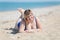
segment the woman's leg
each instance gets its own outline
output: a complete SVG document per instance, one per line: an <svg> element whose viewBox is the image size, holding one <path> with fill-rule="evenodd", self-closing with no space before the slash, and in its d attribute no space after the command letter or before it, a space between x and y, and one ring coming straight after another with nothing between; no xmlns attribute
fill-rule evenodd
<svg viewBox="0 0 60 40"><path fill-rule="evenodd" d="M25 10L21 8L18 8L18 10L21 14L20 18L23 18L24 16L24 12Z"/></svg>
<svg viewBox="0 0 60 40"><path fill-rule="evenodd" d="M24 16L24 12L25 10L21 8L18 8L18 10L21 14L20 18L16 21L15 28L16 29L18 29L19 25L19 23L23 17ZM17 26L18 24L18 28Z"/></svg>

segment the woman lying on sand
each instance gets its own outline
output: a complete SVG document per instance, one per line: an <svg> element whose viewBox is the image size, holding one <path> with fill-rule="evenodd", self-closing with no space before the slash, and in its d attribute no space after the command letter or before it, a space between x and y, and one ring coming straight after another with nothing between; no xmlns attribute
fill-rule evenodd
<svg viewBox="0 0 60 40"><path fill-rule="evenodd" d="M40 20L36 17L35 17L30 9L25 10L23 9L18 9L18 10L21 14L21 15L17 22L16 23L15 29L19 30L17 31L20 32L30 32L41 31L41 27ZM23 18L23 16L24 16L24 17Z"/></svg>

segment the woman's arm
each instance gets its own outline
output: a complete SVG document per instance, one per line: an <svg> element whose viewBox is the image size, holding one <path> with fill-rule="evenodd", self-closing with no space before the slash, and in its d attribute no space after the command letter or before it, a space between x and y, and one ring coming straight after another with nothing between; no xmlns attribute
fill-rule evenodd
<svg viewBox="0 0 60 40"><path fill-rule="evenodd" d="M22 32L20 33L25 32L24 30L25 28L25 23L22 21L20 25L19 32Z"/></svg>
<svg viewBox="0 0 60 40"><path fill-rule="evenodd" d="M38 17L36 17L36 24L38 28L39 31L39 29L42 30L40 21Z"/></svg>
<svg viewBox="0 0 60 40"><path fill-rule="evenodd" d="M19 32L21 33L25 32L23 33L32 33L33 31L32 29L31 31L31 26L29 25L26 26L26 30L24 30L25 28L25 24L23 22L20 27Z"/></svg>

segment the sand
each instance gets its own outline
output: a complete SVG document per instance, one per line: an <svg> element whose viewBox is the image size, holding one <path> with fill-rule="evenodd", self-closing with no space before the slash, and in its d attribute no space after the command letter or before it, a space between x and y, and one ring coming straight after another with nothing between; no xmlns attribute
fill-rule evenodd
<svg viewBox="0 0 60 40"><path fill-rule="evenodd" d="M20 15L20 12L19 14L17 10L11 11L0 12L0 40L60 40L60 5L56 6L52 6L43 8L38 8L30 9L33 11L34 15L38 17L40 20L40 22L42 26L42 31L41 32L29 33L20 33L14 34L12 30L12 28L14 28L16 21Z"/></svg>

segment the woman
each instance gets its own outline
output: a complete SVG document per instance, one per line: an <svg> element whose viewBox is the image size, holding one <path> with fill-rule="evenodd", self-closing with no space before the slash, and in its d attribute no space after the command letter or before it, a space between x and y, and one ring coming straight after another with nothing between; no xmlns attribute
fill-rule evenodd
<svg viewBox="0 0 60 40"><path fill-rule="evenodd" d="M14 27L20 32L30 32L41 31L41 27L40 20L36 17L35 17L30 9L29 9L22 11L24 9L20 9L19 12L21 12L21 16L16 24L18 26ZM23 16L24 16L24 17L23 18Z"/></svg>

